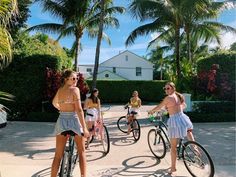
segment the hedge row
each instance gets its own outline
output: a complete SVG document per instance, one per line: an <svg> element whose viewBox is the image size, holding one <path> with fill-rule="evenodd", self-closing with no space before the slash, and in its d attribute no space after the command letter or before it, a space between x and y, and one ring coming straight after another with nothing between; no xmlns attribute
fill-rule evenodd
<svg viewBox="0 0 236 177"><path fill-rule="evenodd" d="M143 102L157 102L161 101L164 97L164 93L163 88L166 82L167 81L119 81L111 80L113 81L98 80L97 83L97 87L99 91L99 96L102 102L105 103L124 103L128 102L131 96L133 91L136 90L139 92L139 96ZM91 89L92 83L93 82L88 80L87 83Z"/></svg>

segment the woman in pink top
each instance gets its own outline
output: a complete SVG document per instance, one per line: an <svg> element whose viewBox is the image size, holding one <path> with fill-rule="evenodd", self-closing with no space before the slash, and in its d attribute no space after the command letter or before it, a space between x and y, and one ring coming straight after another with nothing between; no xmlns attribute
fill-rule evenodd
<svg viewBox="0 0 236 177"><path fill-rule="evenodd" d="M187 136L190 140L194 141L194 138L192 132L193 127L192 123L187 115L183 113L183 109L187 108L186 107L185 101L183 95L179 94L181 93L176 92L175 84L172 82L168 82L163 89L164 89L167 95L162 102L151 110L148 112L152 115L155 111L159 110L164 107L166 108L169 114L169 118L167 123L168 127L168 133L170 138L171 146L171 168L169 172L170 174L176 171L176 164L177 146L178 140L179 138L183 138Z"/></svg>

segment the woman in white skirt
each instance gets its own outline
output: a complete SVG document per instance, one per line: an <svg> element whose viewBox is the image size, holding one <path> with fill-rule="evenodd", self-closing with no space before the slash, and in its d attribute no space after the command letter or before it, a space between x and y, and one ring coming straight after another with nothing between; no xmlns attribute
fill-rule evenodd
<svg viewBox="0 0 236 177"><path fill-rule="evenodd" d="M192 132L193 127L192 123L187 115L183 113L183 108L184 110L186 108L186 104L184 98L180 93L176 92L175 84L172 82L168 82L163 89L164 89L167 95L162 102L151 110L148 112L152 115L155 111L159 110L164 107L166 108L169 114L169 118L167 122L168 128L168 133L170 138L171 144L171 168L169 172L171 174L176 171L177 145L179 137L180 138L188 137L188 139L194 141L194 138Z"/></svg>
<svg viewBox="0 0 236 177"><path fill-rule="evenodd" d="M58 90L53 100L53 104L60 112L59 118L57 120L55 128L56 140L56 149L55 154L52 165L51 172L51 177L56 177L58 172L59 167L64 150L67 139L67 137L63 135L63 132L68 131L72 131L76 134L74 139L77 146L79 157L80 169L81 177L86 177L86 166L85 143L85 138L89 136L89 133L87 129L86 124L84 120L84 115L83 110L81 106L80 93L79 88L75 86L77 82L77 75L75 71L69 70L65 70L62 75L61 79L62 83L61 87Z"/></svg>
<svg viewBox="0 0 236 177"><path fill-rule="evenodd" d="M96 121L98 123L100 122L101 114L100 110L101 108L100 99L98 97L98 93L99 93L98 89L94 88L91 94L85 101L84 108L86 111L85 118L88 130L89 130L90 136L94 135L95 134L94 130ZM86 148L89 148L89 143L87 143Z"/></svg>

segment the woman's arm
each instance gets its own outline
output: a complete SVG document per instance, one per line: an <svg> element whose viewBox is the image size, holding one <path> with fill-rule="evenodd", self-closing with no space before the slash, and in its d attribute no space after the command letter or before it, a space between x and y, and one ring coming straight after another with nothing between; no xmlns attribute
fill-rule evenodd
<svg viewBox="0 0 236 177"><path fill-rule="evenodd" d="M53 99L52 103L55 108L59 110L60 110L60 106L58 102L58 95L59 89Z"/></svg>
<svg viewBox="0 0 236 177"><path fill-rule="evenodd" d="M101 116L101 106L100 99L98 99L98 117L100 120Z"/></svg>
<svg viewBox="0 0 236 177"><path fill-rule="evenodd" d="M165 99L158 105L151 110L147 112L150 114L152 114L156 112L156 111L162 109L165 105L166 107L167 101L168 103L168 99L166 96Z"/></svg>
<svg viewBox="0 0 236 177"><path fill-rule="evenodd" d="M139 97L138 103L138 107L141 107L141 99Z"/></svg>
<svg viewBox="0 0 236 177"><path fill-rule="evenodd" d="M86 137L90 136L89 135L89 132L88 132L84 117L84 113L81 105L80 94L79 88L75 87L73 90L74 95L75 107L75 111L77 114L79 118L80 123L83 129L84 135Z"/></svg>

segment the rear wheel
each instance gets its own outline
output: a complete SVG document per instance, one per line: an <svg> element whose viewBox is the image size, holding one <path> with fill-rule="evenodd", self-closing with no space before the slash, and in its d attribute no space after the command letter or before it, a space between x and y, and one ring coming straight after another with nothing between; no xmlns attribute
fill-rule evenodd
<svg viewBox="0 0 236 177"><path fill-rule="evenodd" d="M131 127L134 139L136 140L134 141L138 141L140 139L141 133L140 125L137 119L134 119L131 124Z"/></svg>
<svg viewBox="0 0 236 177"><path fill-rule="evenodd" d="M214 165L212 160L210 156L206 150L198 143L193 141L189 141L185 143L184 144L182 151L182 157L185 165L190 174L194 177L203 177L201 176L208 177L213 177L214 175Z"/></svg>
<svg viewBox="0 0 236 177"><path fill-rule="evenodd" d="M117 126L120 131L124 133L127 133L128 127L128 121L126 116L123 116L119 118L117 122Z"/></svg>
<svg viewBox="0 0 236 177"><path fill-rule="evenodd" d="M148 133L148 143L150 150L154 156L160 159L165 157L166 153L166 145L164 140L160 132L155 129L151 129Z"/></svg>

